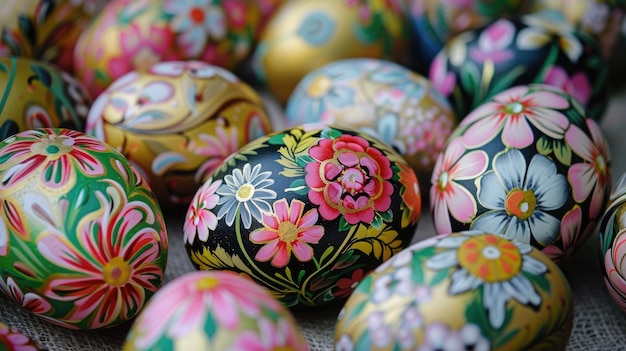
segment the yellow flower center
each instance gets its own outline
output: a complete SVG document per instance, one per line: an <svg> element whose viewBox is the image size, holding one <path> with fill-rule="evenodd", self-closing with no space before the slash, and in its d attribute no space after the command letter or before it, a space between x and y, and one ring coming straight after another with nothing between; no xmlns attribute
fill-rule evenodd
<svg viewBox="0 0 626 351"><path fill-rule="evenodd" d="M296 240L298 236L299 232L299 229L292 223L288 221L284 221L279 224L278 228L278 232L280 240L284 242L290 243Z"/></svg>
<svg viewBox="0 0 626 351"><path fill-rule="evenodd" d="M271 350L274 351L296 351L295 349L289 346L278 346L280 347L275 347Z"/></svg>
<svg viewBox="0 0 626 351"><path fill-rule="evenodd" d="M121 286L127 283L130 278L131 274L131 270L127 262L123 258L119 257L114 257L104 266L103 273L104 280L108 285L113 286Z"/></svg>
<svg viewBox="0 0 626 351"><path fill-rule="evenodd" d="M308 95L314 98L319 98L325 95L332 86L332 80L327 77L328 76L323 75L319 75L312 81L308 88Z"/></svg>
<svg viewBox="0 0 626 351"><path fill-rule="evenodd" d="M251 184L247 183L245 184L244 184L237 190L236 195L236 199L240 202L249 201L247 200L251 199L254 194L255 190L255 187Z"/></svg>
<svg viewBox="0 0 626 351"><path fill-rule="evenodd" d="M470 238L463 243L459 248L457 256L460 266L464 268L470 274L477 277L486 282L492 282L505 281L510 279L517 275L521 270L522 264L522 256L517 247L510 241L504 238L490 234L485 234Z"/></svg>
<svg viewBox="0 0 626 351"><path fill-rule="evenodd" d="M219 280L213 277L204 277L206 278L199 279L196 283L196 288L200 291L207 291L212 289L219 285Z"/></svg>
<svg viewBox="0 0 626 351"><path fill-rule="evenodd" d="M595 167L596 171L600 174L604 174L606 171L606 162L603 156L602 155L598 155L595 160Z"/></svg>
<svg viewBox="0 0 626 351"><path fill-rule="evenodd" d="M532 190L523 190L516 188L509 192L505 200L505 208L509 216L513 215L517 217L521 220L526 220L534 213L536 205L536 198Z"/></svg>

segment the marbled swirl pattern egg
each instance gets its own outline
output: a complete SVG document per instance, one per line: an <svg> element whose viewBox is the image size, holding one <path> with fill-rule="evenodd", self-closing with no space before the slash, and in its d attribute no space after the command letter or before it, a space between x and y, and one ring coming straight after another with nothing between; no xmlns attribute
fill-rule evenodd
<svg viewBox="0 0 626 351"><path fill-rule="evenodd" d="M199 60L232 70L240 64L251 53L260 21L260 14L256 2L251 0L217 0L207 1L185 0L110 0L79 38L74 53L75 73L95 97L117 78L133 70L144 70L158 62L177 60Z"/></svg>
<svg viewBox="0 0 626 351"><path fill-rule="evenodd" d="M601 267L606 288L611 297L619 307L626 312L626 232L626 174L624 174L614 190L608 203L599 226L599 251L601 262Z"/></svg>
<svg viewBox="0 0 626 351"><path fill-rule="evenodd" d="M194 265L201 270L215 269L235 271L248 276L269 289L275 297L288 306L319 306L348 297L355 285L370 271L409 244L413 236L420 216L421 199L416 175L404 159L384 142L357 131L319 124L300 126L273 133L249 143L226 160L197 192L189 208L183 230L186 249Z"/></svg>
<svg viewBox="0 0 626 351"><path fill-rule="evenodd" d="M375 0L302 0L300 1L289 1L279 8L267 25L261 36L253 57L253 67L256 77L281 103L285 103L300 80L308 73L326 64L339 59L364 57L400 60L404 57L407 45L407 23L400 0L379 1Z"/></svg>
<svg viewBox="0 0 626 351"><path fill-rule="evenodd" d="M83 131L88 111L92 101L90 96L82 84L67 73L52 65L42 62L26 58L13 57L7 58L0 56L0 140L21 131L37 128L61 127Z"/></svg>
<svg viewBox="0 0 626 351"><path fill-rule="evenodd" d="M600 47L594 38L577 30L569 23L561 19L542 13L522 16L514 19L498 19L480 28L464 32L454 36L438 54L430 67L429 76L433 84L451 103L459 119L463 119L469 112L499 92L517 85L541 83L559 87L575 97L587 110L586 116L598 120L602 117L607 105L609 96L606 83L607 65L601 54Z"/></svg>
<svg viewBox="0 0 626 351"><path fill-rule="evenodd" d="M133 324L123 347L123 351L159 350L163 351L186 350L233 350L248 351L253 350L266 351L275 350L308 351L309 347L300 330L296 321L289 311L270 295L268 291L249 279L231 272L221 271L198 271L184 274L169 283L156 293Z"/></svg>
<svg viewBox="0 0 626 351"><path fill-rule="evenodd" d="M107 0L70 1L66 0L21 0L17 1L3 1L0 13L0 56L13 56L26 57L45 62L53 63L69 73L73 73L73 52L77 41L82 32L87 28L91 20L102 7L106 4Z"/></svg>
<svg viewBox="0 0 626 351"><path fill-rule="evenodd" d="M286 108L286 116L288 124L293 126L305 123L325 123L357 129L383 140L400 152L418 174L430 174L435 160L453 129L457 125L457 121L448 102L430 83L427 79L396 63L375 59L346 59L332 62L306 75L289 98Z"/></svg>
<svg viewBox="0 0 626 351"><path fill-rule="evenodd" d="M94 329L112 326L129 320L137 314L147 300L161 285L167 257L167 239L164 219L158 204L150 189L122 155L106 144L81 132L67 129L33 129L13 135L0 143L0 286L0 292L44 320L72 329Z"/></svg>
<svg viewBox="0 0 626 351"><path fill-rule="evenodd" d="M503 234L508 238L531 244L556 261L564 259L585 243L600 218L611 189L611 157L608 143L598 123L590 118L585 118L582 106L570 95L559 89L545 85L530 85L511 88L500 93L476 109L462 121L452 134L437 161L431 179L430 202L436 231L441 234L462 230L473 229Z"/></svg>
<svg viewBox="0 0 626 351"><path fill-rule="evenodd" d="M565 350L573 325L574 309L570 287L559 267L538 250L527 244L487 232L475 231L463 231L424 240L407 248L379 267L359 284L339 315L335 331L335 350L405 351L412 350Z"/></svg>
<svg viewBox="0 0 626 351"><path fill-rule="evenodd" d="M177 204L187 205L198 188L226 157L247 143L270 132L272 127L260 96L250 87L227 70L199 61L173 61L159 63L144 71L133 71L121 77L97 98L89 112L86 131L118 149L141 173L155 193L161 205L165 207Z"/></svg>

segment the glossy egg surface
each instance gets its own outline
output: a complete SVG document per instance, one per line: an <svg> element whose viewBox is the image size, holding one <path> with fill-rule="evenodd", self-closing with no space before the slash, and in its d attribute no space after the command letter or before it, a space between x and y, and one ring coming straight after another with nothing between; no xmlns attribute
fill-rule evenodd
<svg viewBox="0 0 626 351"><path fill-rule="evenodd" d="M0 143L0 270L0 291L42 319L72 329L94 329L112 326L127 321L136 315L147 300L161 285L167 257L167 237L163 216L153 193L122 155L109 146L86 134L67 129L33 129L13 135Z"/></svg>
<svg viewBox="0 0 626 351"><path fill-rule="evenodd" d="M106 4L107 0L72 1L62 0L22 0L18 1L3 1L0 16L0 29L2 33L0 37L0 56L8 57L12 56L25 57L54 64L58 66L65 71L72 73L74 68L73 61L73 51L82 31L86 29L99 10Z"/></svg>
<svg viewBox="0 0 626 351"><path fill-rule="evenodd" d="M253 67L256 77L281 103L285 103L300 80L309 72L326 64L339 59L364 57L400 60L405 56L407 44L407 26L403 7L399 0L382 1L364 0L360 1L346 0L304 0L302 1L289 1L279 8L267 25L261 36L253 57Z"/></svg>
<svg viewBox="0 0 626 351"><path fill-rule="evenodd" d="M473 229L503 234L508 238L531 244L558 261L570 255L588 239L601 215L611 189L611 157L608 143L598 123L590 118L584 118L584 110L573 97L559 89L545 85L531 85L511 88L497 95L466 117L455 130L437 161L431 178L430 203L436 231L441 234L462 230Z"/></svg>
<svg viewBox="0 0 626 351"><path fill-rule="evenodd" d="M83 131L88 111L92 101L90 96L82 84L67 73L52 65L27 58L13 57L0 57L0 119L0 140L21 131L37 128L44 128L61 127Z"/></svg>
<svg viewBox="0 0 626 351"><path fill-rule="evenodd" d="M475 231L462 231L427 239L407 248L379 267L359 284L339 314L335 332L335 350L565 350L573 325L574 309L571 291L568 282L558 266L538 250L527 244L487 232Z"/></svg>
<svg viewBox="0 0 626 351"><path fill-rule="evenodd" d="M435 160L457 123L456 118L448 102L430 83L427 79L398 64L388 61L376 59L345 59L330 63L307 74L292 93L285 108L288 125L319 122L358 129L385 141L401 153L418 174L430 174Z"/></svg>
<svg viewBox="0 0 626 351"><path fill-rule="evenodd" d="M107 4L81 35L76 45L74 56L75 73L95 98L116 79L132 70L144 70L161 61L186 60L199 60L231 70L238 66L252 51L261 17L256 2L249 0L219 0L207 1L185 0L111 0Z"/></svg>
<svg viewBox="0 0 626 351"><path fill-rule="evenodd" d="M601 54L600 48L595 38L577 30L573 25L559 17L543 13L535 13L510 19L497 19L482 27L461 33L451 38L435 58L429 70L429 77L435 87L448 99L461 120L471 111L496 94L513 86L540 83L557 87L574 96L586 109L586 116L598 120L602 117L607 105L609 96L606 83L607 73L607 65Z"/></svg>
<svg viewBox="0 0 626 351"><path fill-rule="evenodd" d="M124 351L154 350L171 351L183 349L206 350L276 350L308 351L309 347L300 330L296 321L289 311L270 295L268 291L244 276L224 271L199 271L185 274L168 283L156 293L133 324L123 347Z"/></svg>
<svg viewBox="0 0 626 351"><path fill-rule="evenodd" d="M623 246L626 242L626 175L623 175L612 194L600 223L598 235L599 245L598 245L601 262L601 267L603 274L605 286L608 292L619 308L626 312L626 268L624 264L626 257L626 253Z"/></svg>
<svg viewBox="0 0 626 351"><path fill-rule="evenodd" d="M420 216L421 200L416 175L404 159L384 142L357 131L319 124L299 126L262 137L250 143L228 158L197 192L188 210L183 229L185 244L190 258L196 267L203 270L215 269L235 271L247 275L270 290L275 297L288 306L318 306L348 297L355 284L367 273L409 244L413 236Z"/></svg>
<svg viewBox="0 0 626 351"><path fill-rule="evenodd" d="M225 158L249 142L270 132L272 127L260 96L250 87L230 72L219 67L198 61L173 61L157 63L146 71L133 71L121 77L97 98L89 112L86 131L116 148L137 168L153 190L162 206L167 207L178 204L187 205L199 187Z"/></svg>

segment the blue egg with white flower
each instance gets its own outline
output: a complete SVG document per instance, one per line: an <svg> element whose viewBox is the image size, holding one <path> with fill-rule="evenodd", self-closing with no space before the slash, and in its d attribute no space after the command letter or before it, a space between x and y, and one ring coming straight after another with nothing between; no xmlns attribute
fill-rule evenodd
<svg viewBox="0 0 626 351"><path fill-rule="evenodd" d="M430 206L435 229L439 235L467 229L488 231L504 235L508 238L530 244L541 250L556 262L561 263L577 251L588 239L600 219L611 190L611 156L608 142L599 124L591 118L585 118L585 110L575 97L558 88L540 84L516 86L501 92L472 111L454 130L438 158L431 177Z"/></svg>
<svg viewBox="0 0 626 351"><path fill-rule="evenodd" d="M554 262L540 251L528 244L486 231L461 231L426 239L404 249L362 280L346 302L338 317L334 339L336 350L360 350L365 349L388 350L522 350L536 349L565 350L572 329L573 309L571 289L563 273Z"/></svg>
<svg viewBox="0 0 626 351"><path fill-rule="evenodd" d="M429 174L432 170L435 160L452 131L458 123L450 105L445 98L425 77L391 61L369 58L354 58L334 61L308 73L299 83L287 102L285 113L288 125L294 126L306 123L328 123L356 129L385 141L400 153L418 174Z"/></svg>

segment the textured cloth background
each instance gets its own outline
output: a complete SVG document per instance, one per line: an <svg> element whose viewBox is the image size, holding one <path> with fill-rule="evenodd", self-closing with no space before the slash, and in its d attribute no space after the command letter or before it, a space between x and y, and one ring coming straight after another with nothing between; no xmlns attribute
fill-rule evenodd
<svg viewBox="0 0 626 351"><path fill-rule="evenodd" d="M597 241L594 235L570 261L564 264L563 270L571 285L573 292L575 313L574 326L567 350L626 350L626 314L617 308L606 291L604 286L597 247ZM0 295L0 321L27 335L40 344L43 349L64 351L95 350L101 351L120 350L131 323L107 329L92 331L74 331L59 327L39 319L4 297ZM613 184L626 170L626 90L614 93L608 110L601 124L603 130L610 143L613 162ZM335 319L341 306L335 305L311 310L294 312L312 350L332 350ZM169 254L165 278L166 283L181 275L194 269L184 250L182 235L182 222L186 209L177 212L166 213L169 239ZM416 241L432 236L434 232L430 215L427 211L428 204L423 203L424 211L414 239ZM270 100L269 107L274 117L280 118L279 111ZM428 191L430 184L421 183L422 192Z"/></svg>

